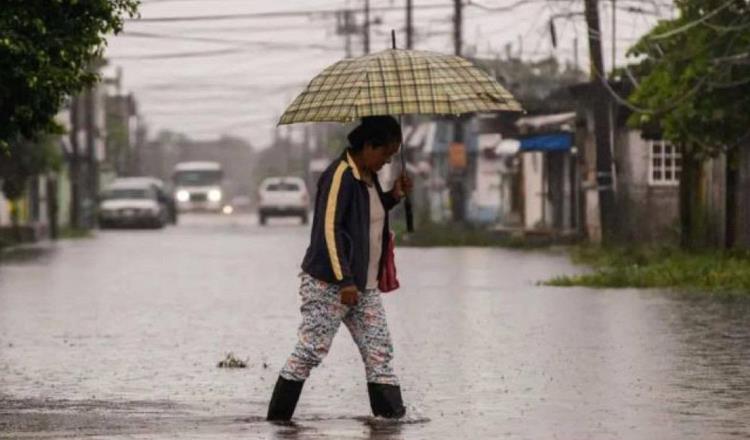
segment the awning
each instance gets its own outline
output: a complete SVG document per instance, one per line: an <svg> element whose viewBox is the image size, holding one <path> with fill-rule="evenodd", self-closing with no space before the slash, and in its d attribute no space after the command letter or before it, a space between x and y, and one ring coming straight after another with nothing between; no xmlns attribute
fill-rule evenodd
<svg viewBox="0 0 750 440"><path fill-rule="evenodd" d="M501 135L496 133L487 133L478 135L478 143L480 151L491 150L493 151L495 155L513 155L519 152L520 146L520 142L516 139L503 139Z"/></svg>
<svg viewBox="0 0 750 440"><path fill-rule="evenodd" d="M523 128L530 130L540 130L553 131L557 129L564 128L564 126L574 126L576 115L575 111L562 113L541 115L520 117L516 122L516 127Z"/></svg>
<svg viewBox="0 0 750 440"><path fill-rule="evenodd" d="M520 147L521 151L539 151L543 152L558 151L569 151L573 145L573 133L556 133L554 134L548 134L531 136L520 139Z"/></svg>
<svg viewBox="0 0 750 440"><path fill-rule="evenodd" d="M520 148L520 142L516 139L503 139L498 145L495 150L495 154L500 155L513 155L519 152Z"/></svg>

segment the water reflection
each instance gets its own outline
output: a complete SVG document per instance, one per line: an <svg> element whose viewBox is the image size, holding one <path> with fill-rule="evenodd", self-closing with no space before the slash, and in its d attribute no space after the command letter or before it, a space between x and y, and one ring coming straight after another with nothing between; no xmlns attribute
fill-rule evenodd
<svg viewBox="0 0 750 440"><path fill-rule="evenodd" d="M402 435L402 424L398 422L388 421L382 421L373 419L372 421L366 424L369 428L369 439L376 440L399 440L404 438Z"/></svg>
<svg viewBox="0 0 750 440"><path fill-rule="evenodd" d="M137 431L168 439L197 425L206 433L228 431L254 438L352 438L356 439L443 438L571 438L688 440L750 438L750 298L713 297L635 290L560 289L535 285L535 281L578 270L563 257L495 249L399 249L396 256L403 289L383 297L395 346L395 363L411 418L392 425L362 416L370 414L360 355L345 331L338 335L326 360L305 385L294 426L275 426L263 420L278 369L296 340L298 317L298 266L310 233L306 227L274 224L262 229L252 222L198 217L153 235L114 230L89 241L62 242L53 250L0 265L0 430L14 435L32 432L58 432L73 437L93 432L104 435ZM234 371L215 368L229 350L248 361L248 368Z"/></svg>
<svg viewBox="0 0 750 440"><path fill-rule="evenodd" d="M281 422L269 423L273 430L272 438L282 440L337 438L351 438L377 440L403 440L402 430L405 425L415 424L414 420L389 420L371 417L355 417L353 418L335 418L326 420L322 418L307 418L303 421Z"/></svg>
<svg viewBox="0 0 750 440"><path fill-rule="evenodd" d="M687 423L697 420L714 431L729 436L741 434L746 435L750 416L750 375L747 370L750 359L750 299L732 296L714 298L691 295L675 295L668 321L670 330L676 341L670 369L673 375L671 383L675 388L670 397L674 399L673 412ZM744 414L741 421L737 418L739 414Z"/></svg>

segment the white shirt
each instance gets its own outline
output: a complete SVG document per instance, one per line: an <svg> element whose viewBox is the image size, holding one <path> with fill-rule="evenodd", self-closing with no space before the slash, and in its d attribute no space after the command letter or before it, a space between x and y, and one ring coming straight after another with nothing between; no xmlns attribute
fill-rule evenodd
<svg viewBox="0 0 750 440"><path fill-rule="evenodd" d="M375 185L367 185L369 195L370 207L369 249L369 263L368 267L366 289L376 289L378 285L378 278L379 265L382 253L382 248L383 230L386 214Z"/></svg>

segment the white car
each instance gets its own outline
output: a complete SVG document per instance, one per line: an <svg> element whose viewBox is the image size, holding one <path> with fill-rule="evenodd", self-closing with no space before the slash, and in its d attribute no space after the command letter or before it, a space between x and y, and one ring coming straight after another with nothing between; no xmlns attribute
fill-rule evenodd
<svg viewBox="0 0 750 440"><path fill-rule="evenodd" d="M260 224L265 225L268 218L273 217L281 217L294 216L299 217L304 225L308 222L309 210L309 195L304 180L298 177L270 177L263 180L260 187L259 194L259 206L258 211Z"/></svg>
<svg viewBox="0 0 750 440"><path fill-rule="evenodd" d="M100 228L121 227L148 227L163 228L168 221L168 213L164 204L160 202L157 190L150 182L138 179L125 179L116 180L104 190L100 196L98 215L99 224Z"/></svg>

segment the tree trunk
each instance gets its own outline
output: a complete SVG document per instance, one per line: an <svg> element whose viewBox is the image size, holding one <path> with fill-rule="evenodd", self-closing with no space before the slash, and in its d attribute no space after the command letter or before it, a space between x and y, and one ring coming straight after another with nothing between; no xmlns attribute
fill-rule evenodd
<svg viewBox="0 0 750 440"><path fill-rule="evenodd" d="M598 0L584 0L584 6L589 38L589 50L591 61L591 82L594 95L593 107L594 127L594 133L596 145L596 178L599 200L599 212L603 243L612 242L615 236L616 222L617 218L613 179L611 132L612 128L609 117L611 101L603 83L607 80L604 68L601 41L601 33L599 17Z"/></svg>
<svg viewBox="0 0 750 440"><path fill-rule="evenodd" d="M79 129L79 97L73 97L71 104L70 118L71 120L70 141L72 150L69 159L69 173L71 200L70 201L69 222L72 229L80 228L80 204L81 197L80 172L80 158L79 154L80 150L78 133Z"/></svg>
<svg viewBox="0 0 750 440"><path fill-rule="evenodd" d="M49 232L50 238L54 240L59 237L59 217L58 194L58 180L57 176L49 176L46 182L47 206L47 210L49 225Z"/></svg>
<svg viewBox="0 0 750 440"><path fill-rule="evenodd" d="M20 199L14 199L10 201L10 214L12 229L13 240L17 243L21 243L23 237L22 236L20 226L20 218L19 205Z"/></svg>
<svg viewBox="0 0 750 440"><path fill-rule="evenodd" d="M735 246L737 239L737 213L738 215L737 202L738 174L738 152L736 148L727 151L726 166L725 214L725 230L724 245L725 249L730 249Z"/></svg>
<svg viewBox="0 0 750 440"><path fill-rule="evenodd" d="M693 180L693 168L691 165L692 161L691 156L685 150L682 155L682 168L679 186L679 211L680 233L680 247L687 250L690 246L690 233L691 227L690 206L690 197Z"/></svg>
<svg viewBox="0 0 750 440"><path fill-rule="evenodd" d="M696 157L693 153L683 151L682 171L680 181L680 214L681 248L689 250L693 250L705 247L709 241L707 226L706 209L706 195L704 189L704 160Z"/></svg>

